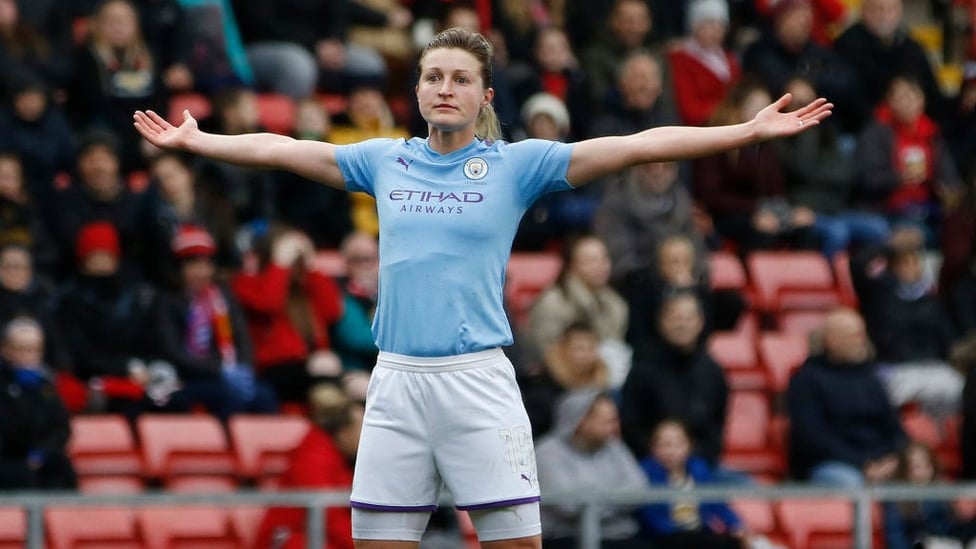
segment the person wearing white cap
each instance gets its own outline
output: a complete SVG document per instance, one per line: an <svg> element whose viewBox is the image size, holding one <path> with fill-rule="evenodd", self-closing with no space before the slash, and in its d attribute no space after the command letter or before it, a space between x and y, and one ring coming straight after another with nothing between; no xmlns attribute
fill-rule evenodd
<svg viewBox="0 0 976 549"><path fill-rule="evenodd" d="M730 88L741 76L741 68L735 56L723 47L729 23L729 10L726 0L695 0L689 6L687 19L690 32L686 39L677 44L669 51L668 61L672 75L675 101L679 117L683 123L691 125L705 125Z"/></svg>
<svg viewBox="0 0 976 549"><path fill-rule="evenodd" d="M560 98L547 93L537 93L527 99L521 110L521 116L527 137L548 139L556 141L566 141L570 128L570 116L566 106Z"/></svg>

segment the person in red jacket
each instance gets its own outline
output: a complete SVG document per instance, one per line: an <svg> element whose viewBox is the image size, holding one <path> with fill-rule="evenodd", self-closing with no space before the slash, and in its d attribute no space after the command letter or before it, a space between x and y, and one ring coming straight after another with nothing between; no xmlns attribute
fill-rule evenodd
<svg viewBox="0 0 976 549"><path fill-rule="evenodd" d="M332 383L322 383L310 390L309 401L314 425L299 445L291 453L289 466L281 480L281 489L319 488L337 490L349 490L352 485L354 463L358 447L364 412L364 405L347 397ZM306 549L306 511L300 508L271 508L265 515L259 527L255 547L281 549ZM325 511L326 545L329 549L353 549L350 508L330 508Z"/></svg>
<svg viewBox="0 0 976 549"><path fill-rule="evenodd" d="M306 403L308 389L315 378L337 378L341 373L341 361L331 349L328 330L342 315L342 298L336 282L327 275L313 269L314 247L305 234L293 229L272 229L265 240L257 245L258 267L256 272L241 272L232 282L233 290L244 310L255 351L255 360L259 377L271 385L282 401Z"/></svg>
<svg viewBox="0 0 976 549"><path fill-rule="evenodd" d="M681 120L684 124L699 126L705 125L728 93L729 89L741 78L741 67L734 53L723 47L729 24L729 12L726 0L695 0L688 7L688 22L690 33L685 39L675 44L668 53L668 62L673 82L675 103Z"/></svg>

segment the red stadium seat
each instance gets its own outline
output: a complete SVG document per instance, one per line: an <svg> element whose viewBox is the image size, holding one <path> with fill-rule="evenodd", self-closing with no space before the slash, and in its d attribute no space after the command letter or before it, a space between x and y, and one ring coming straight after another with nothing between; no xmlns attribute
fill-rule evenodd
<svg viewBox="0 0 976 549"><path fill-rule="evenodd" d="M837 284L846 305L854 308L858 308L858 298L856 294L850 269L849 257L847 253L843 252L835 255L832 261L832 267Z"/></svg>
<svg viewBox="0 0 976 549"><path fill-rule="evenodd" d="M776 504L775 507L780 524L791 540L790 547L794 549L849 549L854 546L852 533L854 525L853 506L850 502L839 500L786 500Z"/></svg>
<svg viewBox="0 0 976 549"><path fill-rule="evenodd" d="M770 430L771 415L768 397L763 393L756 391L735 391L731 395L727 413L722 460L723 466L759 477L774 480L782 478L785 467L783 456L775 448L771 441Z"/></svg>
<svg viewBox="0 0 976 549"><path fill-rule="evenodd" d="M212 114L212 105L210 99L204 94L192 93L183 93L174 95L170 98L168 106L168 121L174 124L182 123L184 110L189 110L191 115L198 120L208 117Z"/></svg>
<svg viewBox="0 0 976 549"><path fill-rule="evenodd" d="M764 332L759 336L758 347L759 357L767 376L769 389L775 393L781 393L787 389L790 377L794 371L802 365L809 353L809 340L807 336L792 333L772 332Z"/></svg>
<svg viewBox="0 0 976 549"><path fill-rule="evenodd" d="M348 97L341 94L319 94L316 98L329 114L334 117L335 115L345 113L348 105Z"/></svg>
<svg viewBox="0 0 976 549"><path fill-rule="evenodd" d="M132 476L142 475L142 461L129 424L122 415L80 415L71 418L71 428L72 432L67 449L78 475L82 478L93 476L111 476L115 475Z"/></svg>
<svg viewBox="0 0 976 549"><path fill-rule="evenodd" d="M748 285L747 275L744 267L736 254L728 251L712 251L709 255L708 259L709 263L709 276L712 289L717 290L745 290Z"/></svg>
<svg viewBox="0 0 976 549"><path fill-rule="evenodd" d="M773 506L769 501L736 499L731 502L732 509L739 517L750 533L764 536L772 542L781 545L786 545L788 541L778 527L773 510Z"/></svg>
<svg viewBox="0 0 976 549"><path fill-rule="evenodd" d="M150 507L137 510L139 525L143 533L146 549L239 549L240 541L236 536L227 511L218 507L192 506L176 506L172 507Z"/></svg>
<svg viewBox="0 0 976 549"><path fill-rule="evenodd" d="M173 477L167 480L164 486L166 491L177 493L227 493L236 492L239 488L239 484L235 477L223 475L190 475L188 476L179 476Z"/></svg>
<svg viewBox="0 0 976 549"><path fill-rule="evenodd" d="M807 337L810 333L821 329L829 311L809 310L811 311L784 311L778 315L778 327L781 332L792 333Z"/></svg>
<svg viewBox="0 0 976 549"><path fill-rule="evenodd" d="M168 481L177 476L188 475L236 475L236 465L223 428L217 419L212 416L201 414L167 415L157 414L146 414L137 418L137 429L141 443L147 475L154 478L162 478Z"/></svg>
<svg viewBox="0 0 976 549"><path fill-rule="evenodd" d="M784 310L808 309L827 309L832 308L844 302L830 265L820 253L809 251L760 251L751 253L746 260L747 270L754 290L758 308L768 313L777 313Z"/></svg>
<svg viewBox="0 0 976 549"><path fill-rule="evenodd" d="M46 509L44 515L50 549L79 549L83 548L126 549L143 549L138 531L135 516L131 509L120 507L58 507Z"/></svg>
<svg viewBox="0 0 976 549"><path fill-rule="evenodd" d="M528 312L539 294L554 283L562 267L562 259L558 254L547 252L513 252L511 256L507 267L506 282L506 296L517 324L522 325L527 320Z"/></svg>
<svg viewBox="0 0 976 549"><path fill-rule="evenodd" d="M228 420L232 446L239 466L239 471L242 476L249 479L259 479L282 474L288 466L288 453L298 445L309 431L310 423L307 419L296 416L279 416L237 415Z"/></svg>
<svg viewBox="0 0 976 549"><path fill-rule="evenodd" d="M229 519L235 536L240 540L242 548L248 549L255 547L255 543L257 536L259 526L267 510L262 507L249 507L234 507L228 510Z"/></svg>
<svg viewBox="0 0 976 549"><path fill-rule="evenodd" d="M923 412L919 411L914 411L902 415L901 419L902 425L907 435L912 439L921 443L934 450L942 446L943 438L940 432L938 423L931 417Z"/></svg>
<svg viewBox="0 0 976 549"><path fill-rule="evenodd" d="M270 132L286 135L290 135L294 131L296 107L293 99L285 95L269 93L262 93L257 96L258 117L261 125Z"/></svg>
<svg viewBox="0 0 976 549"><path fill-rule="evenodd" d="M708 350L711 357L722 367L730 387L734 390L751 390L762 389L766 387L766 378L757 358L754 339L746 332L715 332L708 339Z"/></svg>
<svg viewBox="0 0 976 549"><path fill-rule="evenodd" d="M26 514L22 509L12 508L0 508L0 549L21 549L25 547L26 531L27 527L26 520Z"/></svg>
<svg viewBox="0 0 976 549"><path fill-rule="evenodd" d="M78 488L79 492L86 495L105 494L137 494L142 492L145 487L145 483L141 477L133 476L92 476L78 478Z"/></svg>

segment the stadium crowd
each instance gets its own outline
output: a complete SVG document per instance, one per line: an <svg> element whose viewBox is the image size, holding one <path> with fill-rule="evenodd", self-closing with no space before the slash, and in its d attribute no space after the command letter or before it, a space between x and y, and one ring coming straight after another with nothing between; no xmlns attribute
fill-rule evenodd
<svg viewBox="0 0 976 549"><path fill-rule="evenodd" d="M417 51L438 29L462 25L485 33L496 48L495 103L507 141L536 138L566 141L674 124L715 125L743 122L786 91L797 106L823 95L835 104L835 116L799 136L691 161L642 165L574 192L548 194L526 213L514 243L515 252L561 255L559 276L512 315L515 343L509 349L533 425L542 490L662 484L689 489L709 482L741 484L792 480L840 486L976 477L976 62L965 64L961 84L951 92L903 17L902 0L616 0L612 2L529 0L0 0L0 455L0 489L76 489L79 483L67 453L71 417L89 414L210 413L225 423L238 414L307 414L319 428L297 450L286 486L348 486L366 382L377 353L370 331L378 278L376 203L363 194L346 194L286 173L253 170L154 149L132 127L132 111L149 108L177 120L188 107L207 130L230 134L270 130L340 144L427 134L412 97ZM710 336L775 331L782 311L757 308L755 295L716 285L710 257L721 252L744 262L765 251L813 251L851 279L853 298L818 310L803 337L811 352L787 384L758 391L770 413L785 420L768 432L781 464L752 470L727 459L732 406L742 391ZM609 547L735 547L761 543L727 505L679 503L607 512L602 520ZM947 507L924 503L884 506L887 547L906 547L922 533L969 540L974 527ZM546 547L571 546L579 509L546 509ZM912 438L903 421L908 415L929 418L958 443L949 453ZM262 535L300 519L283 512L269 514ZM324 251L341 259L338 278L322 267ZM349 527L332 512L329 531ZM333 467L335 475L314 475L313 467Z"/></svg>

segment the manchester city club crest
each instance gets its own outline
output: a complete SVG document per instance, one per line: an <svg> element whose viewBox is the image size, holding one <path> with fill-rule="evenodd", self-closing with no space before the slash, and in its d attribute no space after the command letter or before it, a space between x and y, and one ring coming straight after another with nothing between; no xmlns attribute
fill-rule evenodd
<svg viewBox="0 0 976 549"><path fill-rule="evenodd" d="M486 161L479 157L475 157L468 160L464 165L463 170L464 174L468 179L477 180L483 179L488 174L488 165Z"/></svg>

